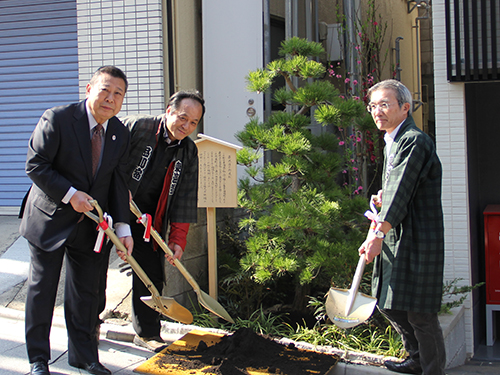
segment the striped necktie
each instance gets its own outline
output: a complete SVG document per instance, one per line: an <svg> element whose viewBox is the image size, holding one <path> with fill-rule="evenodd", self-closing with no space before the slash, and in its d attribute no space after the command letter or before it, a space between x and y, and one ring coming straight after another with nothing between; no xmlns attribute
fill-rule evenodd
<svg viewBox="0 0 500 375"><path fill-rule="evenodd" d="M101 154L102 144L103 127L101 124L97 124L93 129L93 133L91 142L92 144L92 175L95 177L98 167L100 159Z"/></svg>

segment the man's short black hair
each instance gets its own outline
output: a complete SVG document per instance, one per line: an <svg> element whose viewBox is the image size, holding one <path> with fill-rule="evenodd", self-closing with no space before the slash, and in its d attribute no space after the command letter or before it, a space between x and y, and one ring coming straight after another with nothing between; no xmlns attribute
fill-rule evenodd
<svg viewBox="0 0 500 375"><path fill-rule="evenodd" d="M200 121L203 116L205 112L205 102L200 92L196 90L179 91L173 94L169 99L167 107L170 106L174 111L178 109L180 104L183 99L191 99L196 101L200 103L202 107L202 113Z"/></svg>
<svg viewBox="0 0 500 375"><path fill-rule="evenodd" d="M127 92L128 86L128 81L126 76L124 72L120 69L114 66L110 65L106 65L99 68L94 74L90 81L91 86L92 85L96 82L98 77L102 74L105 73L111 75L112 77L119 78L123 79L125 83L125 92Z"/></svg>

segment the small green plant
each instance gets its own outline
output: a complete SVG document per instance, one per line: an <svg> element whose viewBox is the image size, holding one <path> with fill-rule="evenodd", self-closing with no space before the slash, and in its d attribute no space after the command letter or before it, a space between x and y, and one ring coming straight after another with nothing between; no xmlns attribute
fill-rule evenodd
<svg viewBox="0 0 500 375"><path fill-rule="evenodd" d="M465 300L471 291L480 287L484 285L484 282L478 283L473 286L458 286L459 283L465 279L462 278L457 278L445 282L443 286L443 292L442 303L441 308L439 314L445 314L449 313L452 308L462 305ZM455 298L461 296L457 299Z"/></svg>
<svg viewBox="0 0 500 375"><path fill-rule="evenodd" d="M404 354L404 349L399 334L393 330L392 326L386 326L384 331L378 328L378 327L368 322L349 329L341 329L331 323L319 322L312 328L306 326L298 325L294 328L290 326L290 332L287 337L296 341L303 341L314 345L329 346L352 351L360 351L368 353L386 356L402 357Z"/></svg>
<svg viewBox="0 0 500 375"><path fill-rule="evenodd" d="M293 327L282 314L265 313L261 307L253 313L249 319L236 318L234 325L217 319L210 312L194 312L194 324L201 327L222 329L233 332L241 328L248 328L260 334L280 338L285 337L295 341L300 341L319 346L330 346L346 350L357 351L386 356L403 357L405 353L400 337L389 325L381 328L372 322L365 323L353 328L345 330L339 328L323 319L318 320L314 327L308 327L304 322Z"/></svg>
<svg viewBox="0 0 500 375"><path fill-rule="evenodd" d="M287 333L286 326L283 325L283 316L280 314L273 315L272 313L265 313L261 306L261 308L253 313L248 320L244 320L237 317L234 326L233 324L232 330L240 328L249 328L255 332L268 335L277 337L281 337L286 336Z"/></svg>
<svg viewBox="0 0 500 375"><path fill-rule="evenodd" d="M288 326L285 325L283 315L281 314L265 313L261 306L261 308L253 312L248 319L244 319L236 317L234 323L229 323L216 318L213 314L205 311L199 312L195 312L193 315L193 324L201 327L222 329L233 332L241 328L248 328L257 333L276 337L287 337L289 330Z"/></svg>
<svg viewBox="0 0 500 375"><path fill-rule="evenodd" d="M318 345L328 345L348 350L365 352L379 355L401 357L405 354L403 345L399 334L393 330L392 326L376 311L368 321L350 329L340 329L329 321L326 314L324 298L316 298L310 297L309 302L309 306L314 309L314 313L317 323L313 329L309 329L306 327L298 326L294 333L290 334L291 339L304 341Z"/></svg>

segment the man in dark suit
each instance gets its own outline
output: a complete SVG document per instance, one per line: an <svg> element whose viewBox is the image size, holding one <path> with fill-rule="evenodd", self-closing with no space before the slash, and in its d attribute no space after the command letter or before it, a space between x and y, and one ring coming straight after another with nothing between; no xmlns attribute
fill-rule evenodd
<svg viewBox="0 0 500 375"><path fill-rule="evenodd" d="M127 88L127 78L121 70L113 66L104 66L96 71L86 88L86 101L49 109L42 115L30 139L25 170L33 183L27 198L19 232L28 240L31 258L26 307L26 344L32 375L47 375L50 356L49 333L63 259L66 258L66 271L64 305L68 337L68 360L70 365L83 369L92 374L101 375L112 374L99 362L96 335L99 284L102 282L101 271L107 262L109 253L93 251L97 236L96 224L82 213L93 210L88 200L94 199L114 218L116 232L130 253L133 247L133 241L130 235L128 192L124 172L126 165L130 140L129 132L115 116L120 111Z"/></svg>

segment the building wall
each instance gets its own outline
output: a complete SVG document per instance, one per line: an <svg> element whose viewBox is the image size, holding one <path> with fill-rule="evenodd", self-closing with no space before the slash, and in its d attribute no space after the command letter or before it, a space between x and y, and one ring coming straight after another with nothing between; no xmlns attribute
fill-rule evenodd
<svg viewBox="0 0 500 375"><path fill-rule="evenodd" d="M118 116L122 116L139 112L143 113L160 114L165 110L163 53L163 35L162 0L77 0L78 36L78 51L80 98L85 98L85 87L94 71L104 65L115 65L124 71L129 81L129 88L121 111Z"/></svg>
<svg viewBox="0 0 500 375"><path fill-rule="evenodd" d="M170 93L165 88L165 68L168 72L168 65L164 63L164 50L166 51L163 34L164 26L164 0L55 0L45 3L29 0L1 2L5 20L0 29L10 38L4 38L12 47L12 51L22 55L21 61L28 67L20 75L16 76L23 68L12 62L13 54L1 56L11 60L12 66L3 64L6 81L18 82L17 88L24 87L22 81L30 79L40 85L31 84L32 105L20 111L9 111L2 121L19 126L14 134L5 133L3 138L11 137L7 148L12 155L6 155L12 159L15 152L15 160L9 160L7 173L12 182L2 181L0 189L0 206L19 206L29 183L24 173L24 164L28 137L44 109L80 100L85 98L85 88L94 71L101 66L111 64L120 67L129 78L129 89L119 116L140 112L144 113L159 114L165 111L165 99ZM201 83L201 73L194 74L189 64L184 62L181 77L196 77ZM20 33L20 26L15 26L16 14L23 16L19 25L25 25L29 20L28 32ZM45 90L38 98L34 98L35 86ZM183 61L192 61L191 55L183 54ZM188 17L196 18L196 12L191 12ZM31 59L29 54L31 49L35 52ZM5 200L1 193L10 188L5 194ZM183 7L187 6L188 1L183 1ZM185 28L191 24L182 23ZM3 52L11 52L4 47ZM33 73L31 78L25 73ZM14 17L8 12L15 12Z"/></svg>
<svg viewBox="0 0 500 375"><path fill-rule="evenodd" d="M434 62L436 133L436 140L437 150L443 166L443 205L445 224L445 279L464 278L464 283L471 285L471 263L469 254L470 240L469 230L468 197L468 187L466 153L466 131L464 97L464 85L460 83L451 84L447 81L446 60L446 44L444 0L436 0L432 2L434 43ZM467 351L470 356L474 353L472 304L470 296L464 304L465 310Z"/></svg>
<svg viewBox="0 0 500 375"><path fill-rule="evenodd" d="M434 109L435 105L434 100L434 91L433 48L432 17L432 10L429 14L429 18L423 19L420 22L420 37L421 75L422 79L421 84L423 108L422 107L423 117L423 130L435 139L435 118ZM422 14L421 10L418 14Z"/></svg>
<svg viewBox="0 0 500 375"><path fill-rule="evenodd" d="M202 41L201 18L201 0L175 0L173 3L173 18L174 60L174 87L175 91L183 89L197 89L203 93L202 72Z"/></svg>
<svg viewBox="0 0 500 375"><path fill-rule="evenodd" d="M408 14L407 1L395 0L381 2L376 2L376 15L381 14L385 22L387 22L387 27L384 42L383 50L388 52L388 57L385 63L385 68L384 73L381 79L385 79L394 78L393 73L396 67L395 40L399 37L404 38L399 42L400 50L401 83L405 84L413 95L413 100L420 100L421 85L417 78L420 72L419 65L419 57L417 51L417 45L420 41L415 27L418 14L417 9ZM422 129L422 108L418 108L413 114L414 119L417 125Z"/></svg>
<svg viewBox="0 0 500 375"><path fill-rule="evenodd" d="M239 144L235 137L235 133L242 131L253 115L258 119L263 119L263 94L248 91L246 77L250 72L263 67L263 39L262 16L262 2L239 3L237 7L233 7L233 2L229 0L220 0L215 3L209 0L203 0L202 4L203 18L202 22L203 32L203 75L204 97L207 109L204 119L204 132L208 135L235 144ZM228 9L232 9L232 16L221 22L219 17ZM239 176L244 176L243 172L239 170ZM255 114L251 114L251 110L255 110Z"/></svg>
<svg viewBox="0 0 500 375"><path fill-rule="evenodd" d="M31 180L26 175L25 168L28 140L40 117L46 109L78 100L78 63L76 13L76 0L53 0L41 2L36 0L0 0L0 213L17 215L22 201L31 184Z"/></svg>

